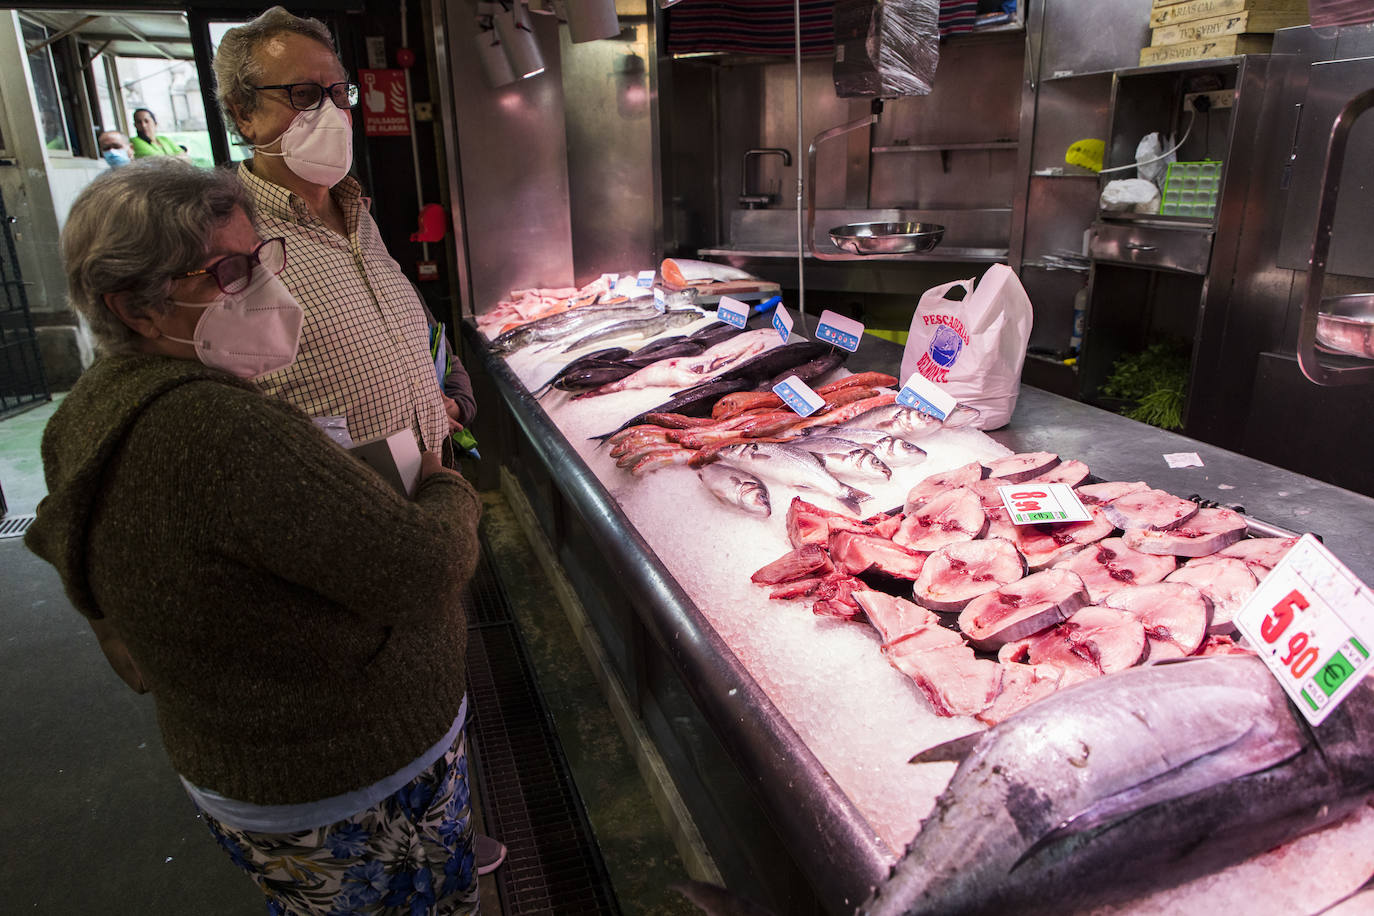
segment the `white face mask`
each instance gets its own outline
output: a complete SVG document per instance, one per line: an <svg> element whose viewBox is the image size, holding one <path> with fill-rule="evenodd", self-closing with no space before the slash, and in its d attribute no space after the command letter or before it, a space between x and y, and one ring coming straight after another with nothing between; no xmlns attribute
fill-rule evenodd
<svg viewBox="0 0 1374 916"><path fill-rule="evenodd" d="M319 107L310 111L299 112L281 135L279 151L267 151L264 146L254 146L255 152L261 155L282 157L288 168L299 177L314 184L331 188L346 176L352 164L352 128L343 111L326 96Z"/></svg>
<svg viewBox="0 0 1374 916"><path fill-rule="evenodd" d="M284 368L294 362L298 349L304 311L281 281L268 271L258 268L248 286L238 293L222 294L208 302L186 302L173 300L174 305L205 309L190 340L166 336L168 340L189 344L195 347L197 358L206 365L245 379L253 379Z"/></svg>

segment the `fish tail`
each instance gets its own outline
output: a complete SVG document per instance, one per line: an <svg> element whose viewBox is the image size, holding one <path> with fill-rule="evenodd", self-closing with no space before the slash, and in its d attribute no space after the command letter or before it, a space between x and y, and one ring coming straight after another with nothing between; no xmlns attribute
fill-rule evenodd
<svg viewBox="0 0 1374 916"><path fill-rule="evenodd" d="M846 487L844 493L838 497L838 501L847 508L857 515L860 514L860 507L861 503L872 498L870 494L858 490L852 487Z"/></svg>

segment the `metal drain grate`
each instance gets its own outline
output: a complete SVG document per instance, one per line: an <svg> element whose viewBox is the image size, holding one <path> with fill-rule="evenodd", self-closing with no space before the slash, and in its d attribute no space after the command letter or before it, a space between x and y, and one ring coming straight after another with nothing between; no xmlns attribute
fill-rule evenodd
<svg viewBox="0 0 1374 916"><path fill-rule="evenodd" d="M618 916L620 912L606 869L572 778L507 601L484 551L469 594L469 637L467 667L470 708L469 730L480 803L487 832L508 846L507 862L495 872L504 916L554 912Z"/></svg>
<svg viewBox="0 0 1374 916"><path fill-rule="evenodd" d="M36 520L36 514L13 515L0 518L0 539L22 537L28 529Z"/></svg>

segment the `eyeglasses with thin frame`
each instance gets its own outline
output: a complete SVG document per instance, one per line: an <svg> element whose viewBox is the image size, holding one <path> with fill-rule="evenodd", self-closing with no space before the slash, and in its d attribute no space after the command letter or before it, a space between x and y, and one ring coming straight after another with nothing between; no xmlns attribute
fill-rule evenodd
<svg viewBox="0 0 1374 916"><path fill-rule="evenodd" d="M298 111L310 111L320 108L326 94L339 109L348 109L357 106L360 91L357 84L344 81L325 86L312 82L266 85L249 87L256 91L279 89L286 92L291 107Z"/></svg>
<svg viewBox="0 0 1374 916"><path fill-rule="evenodd" d="M175 275L171 279L176 280L206 275L213 276L220 290L227 295L240 292L248 286L255 266L259 266L273 275L279 274L285 263L285 238L272 238L262 242L249 254L231 254L219 259L207 267Z"/></svg>

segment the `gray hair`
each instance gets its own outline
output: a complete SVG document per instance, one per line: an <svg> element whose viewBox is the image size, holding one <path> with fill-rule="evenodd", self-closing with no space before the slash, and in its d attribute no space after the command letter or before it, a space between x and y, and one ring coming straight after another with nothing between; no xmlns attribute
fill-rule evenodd
<svg viewBox="0 0 1374 916"><path fill-rule="evenodd" d="M104 304L105 293L127 292L129 310L139 315L166 314L172 308L169 297L173 277L200 268L209 253L212 234L239 208L252 219L251 203L233 171L203 169L170 157L148 158L99 176L86 187L72 205L61 239L71 305L85 320L103 354L131 353L139 336Z"/></svg>
<svg viewBox="0 0 1374 916"><path fill-rule="evenodd" d="M220 41L213 60L216 95L227 124L237 132L236 110L243 115L251 114L258 106L258 98L252 87L262 82L262 69L256 55L257 49L266 41L284 33L296 33L315 40L337 55L337 50L328 28L319 19L298 17L279 6L273 6L247 24L228 30Z"/></svg>

